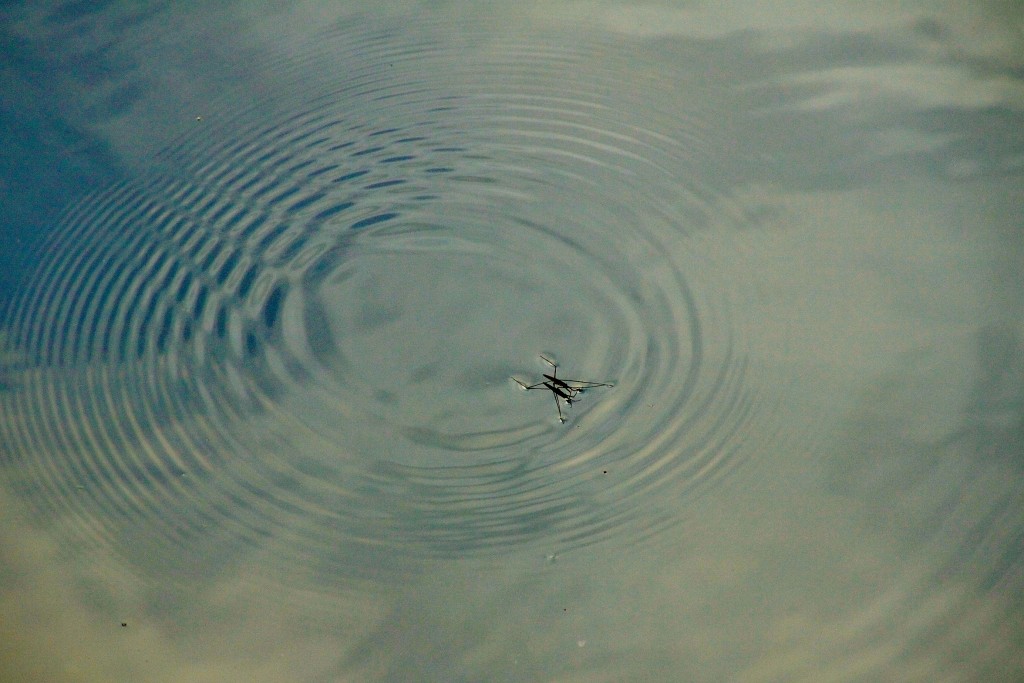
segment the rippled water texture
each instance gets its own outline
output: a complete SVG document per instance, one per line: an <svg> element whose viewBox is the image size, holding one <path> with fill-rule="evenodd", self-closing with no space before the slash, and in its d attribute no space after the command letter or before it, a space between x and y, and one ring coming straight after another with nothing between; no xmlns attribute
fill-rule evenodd
<svg viewBox="0 0 1024 683"><path fill-rule="evenodd" d="M185 631L170 594L293 606L345 631L334 661L313 680L521 680L965 680L1022 670L1021 572L1024 348L1012 305L989 303L1001 256L999 239L965 227L1005 198L1004 186L974 193L983 165L967 144L940 146L935 111L893 104L905 119L875 124L866 108L849 115L839 95L802 60L825 59L837 83L882 58L911 62L926 53L911 41L854 35L824 58L826 38L800 37L803 53L751 38L667 39L653 9L640 24L562 26L499 29L469 16L351 17L278 27L277 50L246 54L246 79L178 112L156 151L75 202L47 232L7 309L0 383L0 462L6 487L68 554L102 558L132 577L140 621L159 613L168 632ZM523 391L551 373L559 377L602 384L565 402L546 389ZM926 21L911 30L920 42L942 33ZM999 156L997 177L1014 176L1013 163Z"/></svg>
<svg viewBox="0 0 1024 683"><path fill-rule="evenodd" d="M337 32L304 46L300 59L266 66L293 86L246 112L218 105L161 155L158 171L97 193L71 212L46 248L47 259L14 309L11 335L34 369L32 385L8 398L22 428L6 436L26 465L23 486L53 514L69 507L93 533L120 535L122 526L144 524L176 549L215 537L221 549L283 534L290 539L282 563L330 557L343 578L357 546L379 552L452 556L532 542L563 548L662 526L680 515L657 507L664 491L683 496L733 467L759 386L747 376L743 332L732 320L699 233L742 228L742 211L713 183L715 159L698 112L622 111L615 60L573 79L603 46L559 47L545 41L496 43L479 60L462 60L467 43L399 42L385 32ZM517 391L512 376L535 381L547 368L540 353L559 359L564 376L614 382L614 388L581 394L560 425L553 401ZM308 83L288 73L327 58L347 68Z"/></svg>

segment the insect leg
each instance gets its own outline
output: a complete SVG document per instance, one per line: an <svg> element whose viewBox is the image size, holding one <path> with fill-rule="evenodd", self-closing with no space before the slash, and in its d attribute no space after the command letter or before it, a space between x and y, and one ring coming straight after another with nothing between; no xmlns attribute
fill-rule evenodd
<svg viewBox="0 0 1024 683"><path fill-rule="evenodd" d="M558 415L559 421L564 424L566 420L561 411L558 395L554 395L554 399L556 403L556 408Z"/></svg>
<svg viewBox="0 0 1024 683"><path fill-rule="evenodd" d="M527 385L514 377L511 377L518 385L527 390L540 388L546 384L545 382L541 382L536 384L531 385Z"/></svg>
<svg viewBox="0 0 1024 683"><path fill-rule="evenodd" d="M613 386L611 383L594 382L579 380L557 378L557 383L569 388L581 389L606 386ZM545 375L549 379L553 379L546 375ZM577 386L569 386L571 385L579 385Z"/></svg>

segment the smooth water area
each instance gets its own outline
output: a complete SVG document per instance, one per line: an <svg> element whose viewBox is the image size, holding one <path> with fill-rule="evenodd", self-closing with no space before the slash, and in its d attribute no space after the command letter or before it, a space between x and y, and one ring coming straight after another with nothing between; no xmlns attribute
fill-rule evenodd
<svg viewBox="0 0 1024 683"><path fill-rule="evenodd" d="M3 680L96 681L1010 681L1024 678L1024 225L1021 221L1024 159L1024 17L1008 4L880 3L705 6L619 2L338 4L310 1L217 6L49 3L0 10L4 52L0 312L0 601Z"/></svg>

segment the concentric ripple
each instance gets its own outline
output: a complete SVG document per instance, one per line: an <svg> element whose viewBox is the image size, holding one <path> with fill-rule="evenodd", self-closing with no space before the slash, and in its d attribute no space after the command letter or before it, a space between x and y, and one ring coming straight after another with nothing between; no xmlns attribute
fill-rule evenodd
<svg viewBox="0 0 1024 683"><path fill-rule="evenodd" d="M764 419L745 356L745 326L731 316L729 289L716 279L717 252L744 214L715 184L729 141L710 138L703 122L715 114L714 92L698 83L692 111L625 110L623 90L640 100L664 86L656 72L624 84L612 45L560 46L535 36L526 42L475 44L471 32L411 41L383 31L327 34L292 58L268 61L263 70L278 89L248 108L221 101L165 152L153 172L101 191L69 212L46 249L47 257L10 311L11 338L29 361L17 390L3 394L2 450L8 476L45 516L74 516L85 534L120 544L142 541L162 563L182 548L204 548L228 561L241 551L266 552L269 567L344 577L379 570L382 556L457 556L526 544L563 549L616 536L638 538L685 519L685 501L743 462L744 438ZM558 359L562 376L616 384L583 394L559 425L550 394L521 391L509 377L535 382L546 369L539 354Z"/></svg>

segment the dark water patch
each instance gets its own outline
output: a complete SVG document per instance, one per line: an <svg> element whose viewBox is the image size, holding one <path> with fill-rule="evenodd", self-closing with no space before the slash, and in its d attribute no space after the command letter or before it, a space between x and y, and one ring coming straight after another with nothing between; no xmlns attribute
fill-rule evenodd
<svg viewBox="0 0 1024 683"><path fill-rule="evenodd" d="M391 179L370 184L365 187L369 190L379 189L392 186L397 185L405 184L407 181L403 179Z"/></svg>
<svg viewBox="0 0 1024 683"><path fill-rule="evenodd" d="M332 217L354 206L354 202L344 202L330 207L323 210L314 216L314 221L322 221Z"/></svg>
<svg viewBox="0 0 1024 683"><path fill-rule="evenodd" d="M334 178L332 182L339 183L344 183L350 180L367 175L370 172L366 170L361 170L343 174Z"/></svg>
<svg viewBox="0 0 1024 683"><path fill-rule="evenodd" d="M272 329L276 326L279 316L281 305L287 289L282 285L278 285L272 290L265 303L263 315L265 327Z"/></svg>
<svg viewBox="0 0 1024 683"><path fill-rule="evenodd" d="M396 213L385 213L373 216L354 222L350 227L354 230L361 230L390 220L394 218L399 214Z"/></svg>
<svg viewBox="0 0 1024 683"><path fill-rule="evenodd" d="M283 265L291 264L295 264L298 259L300 254L310 241L308 235L302 234L298 234L291 238L275 257L275 263Z"/></svg>

